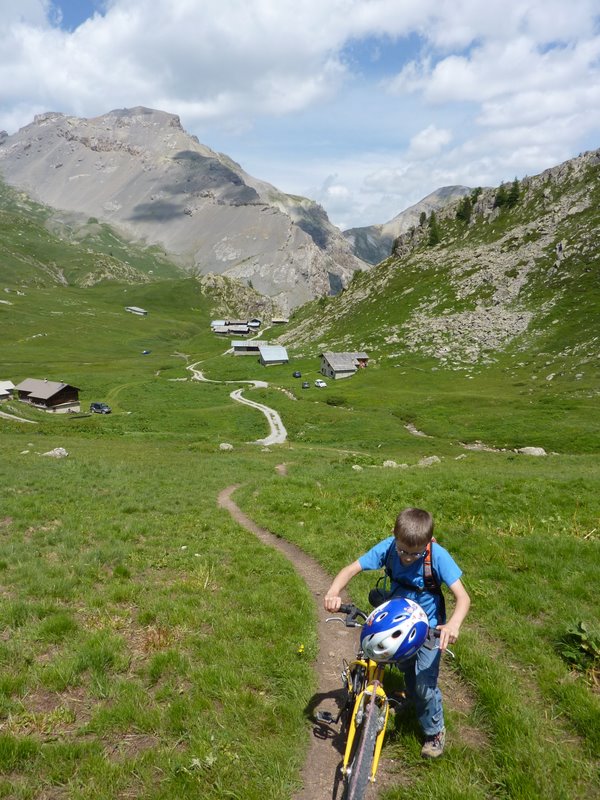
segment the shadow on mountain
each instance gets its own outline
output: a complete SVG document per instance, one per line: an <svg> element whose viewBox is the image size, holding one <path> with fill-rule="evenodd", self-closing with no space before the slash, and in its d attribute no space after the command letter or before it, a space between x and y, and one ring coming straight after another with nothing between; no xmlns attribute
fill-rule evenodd
<svg viewBox="0 0 600 800"><path fill-rule="evenodd" d="M144 222L150 221L160 223L168 222L180 217L184 217L184 208L180 205L166 201L156 201L156 202L140 204L134 207L133 212L129 219L133 221Z"/></svg>
<svg viewBox="0 0 600 800"><path fill-rule="evenodd" d="M324 249L327 247L330 237L326 227L327 223L327 217L323 209L316 205L303 211L303 216L299 218L295 219L295 224L311 237L314 242L319 248Z"/></svg>
<svg viewBox="0 0 600 800"><path fill-rule="evenodd" d="M173 161L177 163L183 168L184 174L183 180L164 188L172 194L190 194L205 195L218 194L218 201L232 205L263 204L255 189L247 185L233 169L213 158L207 157L193 151L180 151L173 156Z"/></svg>
<svg viewBox="0 0 600 800"><path fill-rule="evenodd" d="M332 296L338 295L344 287L343 283L340 276L331 272L327 272L328 276L330 290L329 293Z"/></svg>

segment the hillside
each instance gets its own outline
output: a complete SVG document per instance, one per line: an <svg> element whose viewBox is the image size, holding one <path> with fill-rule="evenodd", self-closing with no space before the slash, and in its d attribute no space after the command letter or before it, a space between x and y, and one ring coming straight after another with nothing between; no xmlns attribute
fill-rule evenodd
<svg viewBox="0 0 600 800"><path fill-rule="evenodd" d="M322 207L305 198L290 196L249 175L228 156L214 152L182 129L178 116L140 107L115 111L89 120L52 113L42 114L12 136L0 135L0 172L9 184L30 194L32 198L58 210L60 220L68 211L70 224L86 227L90 217L112 226L121 237L156 246L188 271L201 274L214 273L241 280L275 301L283 311L319 295L339 293L355 271L365 268L365 263L354 256L338 229L330 223Z"/></svg>
<svg viewBox="0 0 600 800"><path fill-rule="evenodd" d="M468 222L456 217L462 201L451 204L438 214L439 244L430 244L430 223L415 227L398 238L393 256L369 273L358 274L340 298L312 303L295 316L295 327L281 341L318 342L327 339L331 346L370 350L386 361L417 356L441 368L468 371L508 359L514 362L548 353L547 370L539 378L574 376L592 365L597 355L599 294L597 236L600 220L598 201L600 194L600 151L594 151L520 183L518 199L512 207L496 205L497 189L474 192L475 200Z"/></svg>
<svg viewBox="0 0 600 800"><path fill-rule="evenodd" d="M114 250L108 273L135 266L134 282L121 282L95 270L106 243L102 226L79 244L69 225L54 234L46 210L7 190L0 264L0 381L44 376L79 386L83 414L51 415L13 399L0 404L0 572L3 601L0 605L0 796L20 798L195 800L289 800L300 793L304 764L330 794L337 775L318 772L318 759L306 760L308 745L335 747L338 738L315 738L313 713L332 700L315 681L316 661L336 682L343 665L331 657L339 643L356 644L352 631L329 624L336 645L319 652L316 631L325 614L292 564L237 522L218 503L225 489L252 522L306 552L331 576L388 533L399 510L411 504L432 511L437 540L455 556L474 604L450 659L443 658L442 681L448 737L443 764L422 765L421 740L411 713L390 715L378 778L390 800L487 800L587 800L598 797L600 634L597 627L598 488L597 255L598 154L589 154L523 186L516 201L497 205L494 191L476 198L468 221L454 209L399 241L397 255L373 270L358 274L339 297L314 300L296 311L282 338L289 342L290 364L265 368L254 358L233 357L208 327L217 303L240 303L240 286L221 276L182 277L150 250ZM370 365L351 378L316 389L321 349L368 349ZM268 432L262 413L231 399L242 388L247 397L279 411L289 438L270 448L256 443ZM349 596L363 608L376 575L357 575ZM85 413L91 401L105 401L113 408L108 416ZM514 452L528 444L546 448L545 459ZM497 307L511 323L485 330ZM144 318L124 312L131 302L150 310ZM262 328L262 336L273 340L283 328ZM60 446L69 454L59 459L45 455ZM210 380L191 380L192 364Z"/></svg>
<svg viewBox="0 0 600 800"><path fill-rule="evenodd" d="M390 256L393 244L396 238L418 224L422 214L429 216L432 211L439 211L454 200L469 194L473 190L463 186L447 186L436 190L425 197L417 203L402 211L391 220L383 224L352 228L344 231L343 234L357 256L371 264L376 264L386 259Z"/></svg>

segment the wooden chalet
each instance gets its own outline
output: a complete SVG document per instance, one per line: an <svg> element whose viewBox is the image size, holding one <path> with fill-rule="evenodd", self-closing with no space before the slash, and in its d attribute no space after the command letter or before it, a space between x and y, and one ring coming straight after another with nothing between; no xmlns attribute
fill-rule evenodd
<svg viewBox="0 0 600 800"><path fill-rule="evenodd" d="M67 383L27 378L15 387L18 400L44 410L51 413L80 412L79 392L78 388Z"/></svg>

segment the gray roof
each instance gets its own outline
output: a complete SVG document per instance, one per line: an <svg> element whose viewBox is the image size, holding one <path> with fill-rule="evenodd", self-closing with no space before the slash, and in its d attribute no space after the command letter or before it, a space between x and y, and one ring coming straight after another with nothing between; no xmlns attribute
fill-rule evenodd
<svg viewBox="0 0 600 800"><path fill-rule="evenodd" d="M39 399L49 399L55 395L64 388L72 385L61 382L35 379L26 379L15 387L17 391L26 392ZM78 387L70 387L75 389L79 391Z"/></svg>
<svg viewBox="0 0 600 800"><path fill-rule="evenodd" d="M277 345L269 345L261 344L259 347L261 358L265 361L277 361L288 360L288 355L285 347Z"/></svg>
<svg viewBox="0 0 600 800"><path fill-rule="evenodd" d="M332 352L324 352L320 355L326 360L335 371L355 370L359 359L368 359L368 355L363 352Z"/></svg>
<svg viewBox="0 0 600 800"><path fill-rule="evenodd" d="M240 334L249 332L249 327L245 324L229 324L226 328L227 332L232 333L238 333Z"/></svg>

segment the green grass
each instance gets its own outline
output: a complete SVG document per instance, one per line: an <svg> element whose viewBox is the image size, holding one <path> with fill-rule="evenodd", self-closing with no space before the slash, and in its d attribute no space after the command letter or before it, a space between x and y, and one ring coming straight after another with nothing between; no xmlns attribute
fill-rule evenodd
<svg viewBox="0 0 600 800"><path fill-rule="evenodd" d="M89 288L38 281L26 269L19 284L16 261L3 276L11 305L0 304L0 378L45 377L78 385L84 411L92 400L109 402L112 415L51 416L12 400L0 408L30 419L35 426L0 418L0 797L140 798L291 798L296 790L310 733L304 711L315 689L312 662L316 648L315 611L307 590L285 559L259 543L216 505L220 490L238 484L235 499L254 520L309 552L332 574L390 531L396 512L407 505L425 506L436 518L436 536L460 562L474 604L456 648L455 679L470 702L462 706L447 697L449 749L442 763L422 764L416 722L410 715L390 723L385 750L400 773L384 798L567 799L598 797L596 777L600 720L595 673L566 660L560 646L572 626L596 624L599 502L597 370L587 354L590 310L598 301L588 272L573 261L572 285L546 327L486 363L455 371L389 343L381 329L411 313L398 299L420 274L381 267L356 278L348 292L373 287L354 310L345 307L349 293L299 309L290 327L309 317L315 329L331 318L330 330L291 349L291 364L265 369L254 359L222 355L228 343L207 330L216 305L193 278L126 284L106 281ZM372 364L351 379L302 391L301 380L315 381L321 342L331 347L368 349ZM233 403L228 395L241 380L268 380L269 388L246 389L248 395L279 410L289 434L288 444L266 449L249 444L269 432L262 414ZM444 276L424 268L411 305L440 287ZM354 599L364 605L373 577L360 575L351 587ZM195 383L185 366L197 362L208 377L234 383ZM512 451L526 445L544 446L551 455L534 459ZM500 452L468 451L461 444L479 439ZM70 456L59 461L40 455L61 445ZM123 311L131 303L150 310L144 319ZM532 285L532 302L544 302L546 288ZM426 469L417 462L433 454L441 461ZM18 233L20 210L13 208L13 235ZM429 436L410 435L408 422ZM583 311L574 308L581 284ZM383 468L385 459L407 467ZM274 469L285 461L286 477Z"/></svg>

